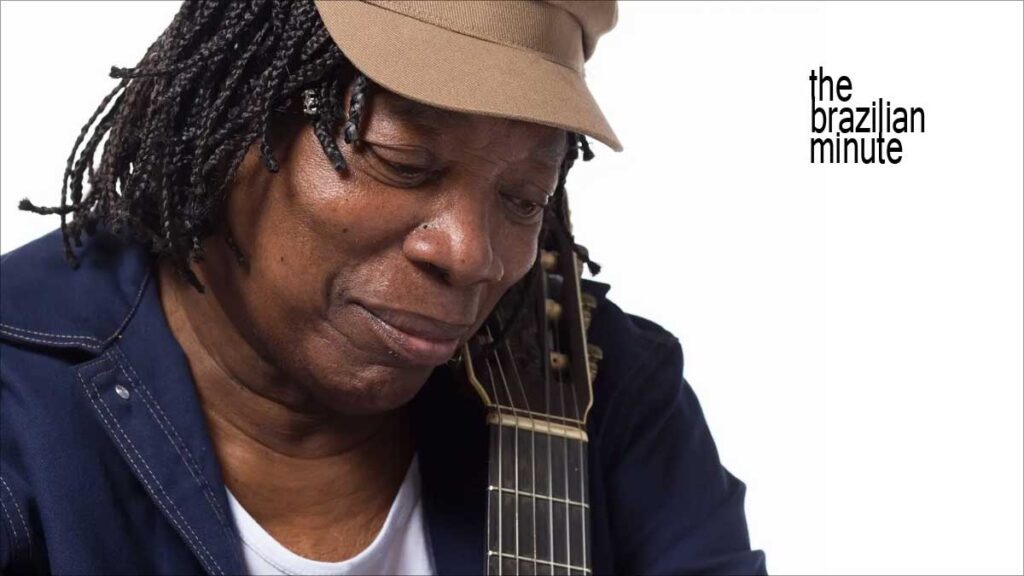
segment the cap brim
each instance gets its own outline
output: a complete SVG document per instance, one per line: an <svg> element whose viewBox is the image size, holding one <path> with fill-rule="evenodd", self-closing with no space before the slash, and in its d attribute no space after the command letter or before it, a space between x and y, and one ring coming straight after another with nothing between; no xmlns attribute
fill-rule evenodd
<svg viewBox="0 0 1024 576"><path fill-rule="evenodd" d="M622 147L579 73L563 65L547 60L539 53L497 44L455 32L364 2L320 0L316 5L331 37L346 56L359 70L379 85L409 99L448 110L514 119L556 127L590 136L621 152Z"/></svg>

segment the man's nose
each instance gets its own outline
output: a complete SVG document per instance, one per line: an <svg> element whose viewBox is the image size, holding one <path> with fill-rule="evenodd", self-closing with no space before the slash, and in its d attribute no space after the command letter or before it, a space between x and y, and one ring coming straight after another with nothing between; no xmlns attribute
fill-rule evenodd
<svg viewBox="0 0 1024 576"><path fill-rule="evenodd" d="M451 285L466 286L482 283L500 281L504 276L503 264L494 249L497 228L492 221L492 209L484 194L476 193L452 194L433 212L430 217L407 235L403 245L403 250L409 259L433 270Z"/></svg>

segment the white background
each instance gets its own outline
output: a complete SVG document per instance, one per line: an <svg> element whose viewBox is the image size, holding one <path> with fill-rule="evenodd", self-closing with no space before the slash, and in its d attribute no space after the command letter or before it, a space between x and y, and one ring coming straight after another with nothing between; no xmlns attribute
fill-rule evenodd
<svg viewBox="0 0 1024 576"><path fill-rule="evenodd" d="M772 573L1023 573L1024 404L1024 221L1022 3L729 3L713 4L629 3L621 7L619 27L603 39L587 70L590 84L627 149L619 155L597 145L598 160L576 168L570 179L578 237L606 269L599 279L613 284L612 298L627 310L655 319L681 337L686 354L686 375L700 397L726 466L749 485L747 509L753 546L766 550ZM5 252L55 227L56 221L16 211L17 200L26 196L41 204L57 203L66 156L81 126L115 82L106 76L111 65L132 66L176 12L177 2L101 3L3 3L2 10L2 161L0 250ZM903 137L904 161L898 165L809 165L809 72L821 64L827 73L852 77L854 104L883 96L897 105L925 107L927 132Z"/></svg>

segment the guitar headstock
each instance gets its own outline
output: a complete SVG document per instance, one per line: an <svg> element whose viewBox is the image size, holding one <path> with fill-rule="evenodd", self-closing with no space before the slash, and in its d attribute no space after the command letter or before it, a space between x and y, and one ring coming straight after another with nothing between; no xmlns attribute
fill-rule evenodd
<svg viewBox="0 0 1024 576"><path fill-rule="evenodd" d="M519 301L511 304L510 320L502 320L499 313L464 347L463 354L468 378L488 408L503 414L562 425L583 430L592 402L592 384L601 355L600 349L587 343L586 333L596 300L581 290L582 261L569 233L553 221L540 244L538 256L533 269L525 280L525 291ZM559 218L554 212L548 218Z"/></svg>

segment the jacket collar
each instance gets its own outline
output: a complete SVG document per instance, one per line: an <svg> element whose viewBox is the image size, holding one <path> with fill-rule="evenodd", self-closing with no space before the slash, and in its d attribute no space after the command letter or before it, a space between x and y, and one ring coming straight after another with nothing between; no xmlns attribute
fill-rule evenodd
<svg viewBox="0 0 1024 576"><path fill-rule="evenodd" d="M76 271L64 260L60 232L54 232L0 257L0 338L36 346L77 349L98 355L120 335L138 306L150 276L150 262L145 247L102 232L86 240L79 252L80 266ZM27 301L44 305L26 305Z"/></svg>

